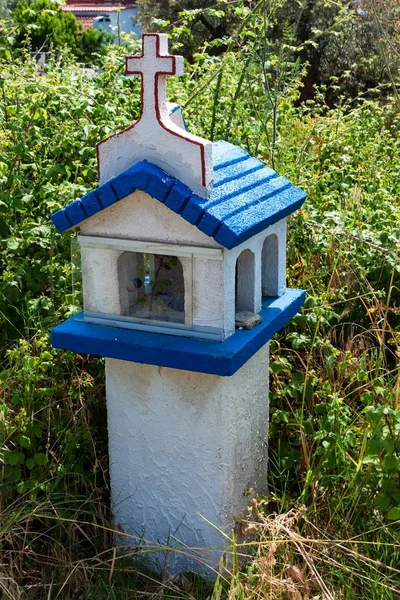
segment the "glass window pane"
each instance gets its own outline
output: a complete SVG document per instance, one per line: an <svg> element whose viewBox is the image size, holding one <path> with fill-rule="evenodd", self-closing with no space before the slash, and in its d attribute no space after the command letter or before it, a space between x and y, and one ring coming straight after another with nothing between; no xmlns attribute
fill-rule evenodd
<svg viewBox="0 0 400 600"><path fill-rule="evenodd" d="M185 295L183 269L181 262L176 256L171 256L130 252L125 252L120 256L118 264L120 283L121 315L139 319L145 319L185 324Z"/></svg>

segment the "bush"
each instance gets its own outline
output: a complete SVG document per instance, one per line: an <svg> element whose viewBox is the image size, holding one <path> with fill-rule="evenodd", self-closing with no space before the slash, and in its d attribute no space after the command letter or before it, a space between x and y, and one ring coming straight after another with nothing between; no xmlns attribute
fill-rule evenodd
<svg viewBox="0 0 400 600"><path fill-rule="evenodd" d="M104 45L112 38L102 30L87 29L83 30L80 24L72 13L62 11L59 4L51 0L35 0L31 2L27 0L20 0L17 4L12 17L18 28L13 47L17 49L27 44L29 49L33 52L50 52L56 54L67 49L79 60L89 64L97 53L104 52Z"/></svg>

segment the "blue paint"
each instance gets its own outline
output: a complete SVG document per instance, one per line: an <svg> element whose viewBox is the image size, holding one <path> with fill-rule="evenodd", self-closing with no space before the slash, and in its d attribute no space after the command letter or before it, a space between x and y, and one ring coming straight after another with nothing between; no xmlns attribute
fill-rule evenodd
<svg viewBox="0 0 400 600"><path fill-rule="evenodd" d="M249 174L257 170L264 168L263 164L257 159L252 157L245 160L214 171L214 182L213 189L214 189L228 182L234 181L239 177L243 178L247 174Z"/></svg>
<svg viewBox="0 0 400 600"><path fill-rule="evenodd" d="M161 202L164 202L170 191L177 181L177 180L167 175L165 172L161 171L161 174L159 168L154 166L149 163L154 173L149 176L149 181L147 185L145 190L151 197L155 198Z"/></svg>
<svg viewBox="0 0 400 600"><path fill-rule="evenodd" d="M96 191L92 191L83 197L80 201L84 211L88 217L92 216L96 214L104 208L101 205ZM71 212L68 212L68 215L71 216Z"/></svg>
<svg viewBox="0 0 400 600"><path fill-rule="evenodd" d="M66 209L61 209L52 215L51 218L53 223L59 232L62 232L68 229L72 226L75 226L75 224L68 220L67 216L66 215Z"/></svg>
<svg viewBox="0 0 400 600"><path fill-rule="evenodd" d="M247 152L226 142L221 141L213 144L213 159L215 184L208 199L200 198L181 182L171 177L157 166L145 160L136 164L83 197L53 215L52 219L59 232L77 226L86 218L139 190L162 202L173 211L227 248L231 249L289 214L301 206L307 195L283 177L278 177L274 170L263 165L259 160L249 157Z"/></svg>
<svg viewBox="0 0 400 600"><path fill-rule="evenodd" d="M238 212L233 216L225 221L215 236L215 240L225 247L229 249L234 247L267 228L269 226L277 221L276 216L279 215L279 219L284 218L302 206L305 199L306 195L302 190L293 186L291 188L287 188L280 194L270 199L271 201L250 206L247 211Z"/></svg>
<svg viewBox="0 0 400 600"><path fill-rule="evenodd" d="M118 199L122 199L128 196L138 189L138 185L142 184L145 188L148 182L147 170L142 171L142 173L138 173L138 164L137 164L118 175L118 176L111 179L111 184ZM137 181L140 176L140 183Z"/></svg>
<svg viewBox="0 0 400 600"><path fill-rule="evenodd" d="M78 200L69 205L68 210L68 215L71 221L74 222L78 220L82 220L86 218L86 214L83 207L82 202Z"/></svg>
<svg viewBox="0 0 400 600"><path fill-rule="evenodd" d="M207 204L207 210L219 203L223 202L230 198L244 193L250 191L272 179L277 177L276 173L272 168L264 167L261 163L261 168L249 173L244 173L240 178L240 187L238 190L238 178L227 181L220 186L213 189L212 196Z"/></svg>
<svg viewBox="0 0 400 600"><path fill-rule="evenodd" d="M214 171L221 169L236 163L241 162L245 160L249 157L248 153L242 149L227 142L221 140L213 143L213 167Z"/></svg>
<svg viewBox="0 0 400 600"><path fill-rule="evenodd" d="M302 290L290 289L280 298L264 299L261 314L263 322L251 330L238 330L224 342L218 343L180 337L91 324L82 321L82 314L76 316L55 327L50 334L53 347L66 349L81 353L141 363L224 376L232 375L279 331L298 311L304 302L306 293Z"/></svg>
<svg viewBox="0 0 400 600"><path fill-rule="evenodd" d="M207 203L207 200L198 196L193 194L190 198L181 215L185 220L194 225L198 222L204 213L205 207Z"/></svg>
<svg viewBox="0 0 400 600"><path fill-rule="evenodd" d="M208 205L202 219L198 224L198 228L209 236L213 236L217 228L229 218L236 214L245 211L247 207L264 202L291 185L285 178L277 178L275 172L270 173L271 169L263 169L266 173L258 171L243 179L249 180L251 176L251 182L247 181L244 187L245 192L239 193L231 193L217 202L213 202L211 206ZM229 198L229 202L224 200Z"/></svg>
<svg viewBox="0 0 400 600"><path fill-rule="evenodd" d="M111 181L107 181L106 183L98 187L96 191L100 202L104 208L110 206L118 201L118 197L112 185Z"/></svg>
<svg viewBox="0 0 400 600"><path fill-rule="evenodd" d="M165 205L173 211L180 214L183 210L192 193L190 189L179 181L176 181L174 185L170 190L168 195L165 201Z"/></svg>

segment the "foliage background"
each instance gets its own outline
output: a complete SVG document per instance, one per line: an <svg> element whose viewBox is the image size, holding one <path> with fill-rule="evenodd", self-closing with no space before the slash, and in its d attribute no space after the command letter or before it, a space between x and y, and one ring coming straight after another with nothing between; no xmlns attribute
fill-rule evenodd
<svg viewBox="0 0 400 600"><path fill-rule="evenodd" d="M238 24L226 39L224 52L218 56L209 45L197 46L184 78L169 82L169 98L182 104L191 131L212 139L226 139L249 150L309 192L305 207L290 219L288 234L288 284L308 290L305 308L273 342L271 368L270 495L259 500L247 524L259 536L252 563L240 569L234 559L231 578L218 580L213 595L307 598L320 593L322 598L396 598L399 592L400 450L399 359L400 337L399 236L399 118L395 59L383 48L379 60L390 62L391 74L375 89L365 82L362 68L320 82L306 103L301 97L307 72L303 49L290 27L273 36L283 4L259 3L250 10L248 4L234 3ZM140 575L114 553L109 509L103 361L50 348L49 329L76 310L69 234L59 236L50 225L49 214L96 186L95 142L135 120L139 111L139 81L123 77L123 54L138 50L133 40L124 49L113 45L95 59L100 69L95 78L78 66L73 50L65 50L40 73L28 54L15 47L16 25L3 25L0 73L0 241L1 389L0 422L2 483L0 531L2 559L0 589L9 598L72 598L79 597L130 598L137 593L191 596L212 595L211 591L192 581L156 583L142 568ZM185 26L189 32L194 13L188 13L171 32L173 45L180 47ZM234 557L243 550L232 543Z"/></svg>
<svg viewBox="0 0 400 600"><path fill-rule="evenodd" d="M96 30L92 28L84 29L72 13L62 11L59 3L54 0L18 0L12 13L12 21L15 26L10 26L10 22L4 24L4 33L9 42L3 45L3 54L12 49L15 56L28 51L34 55L41 52L55 54L67 51L84 64L92 64L98 56L106 51L106 44L112 42L112 36L101 29ZM5 0L3 18L9 17L12 3ZM2 32L1 21L0 22L0 33Z"/></svg>

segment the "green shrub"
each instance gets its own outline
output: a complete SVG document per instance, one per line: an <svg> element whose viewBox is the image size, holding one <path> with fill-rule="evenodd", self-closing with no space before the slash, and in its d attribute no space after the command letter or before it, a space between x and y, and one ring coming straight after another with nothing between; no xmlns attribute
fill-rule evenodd
<svg viewBox="0 0 400 600"><path fill-rule="evenodd" d="M84 30L72 13L62 11L59 4L53 0L35 0L31 2L27 0L19 0L13 13L13 18L18 28L14 40L14 48L18 49L27 43L31 52L51 52L56 54L67 49L78 59L85 63L90 63L96 53L105 52L105 44L111 40L111 36L102 30L95 30L91 28Z"/></svg>

